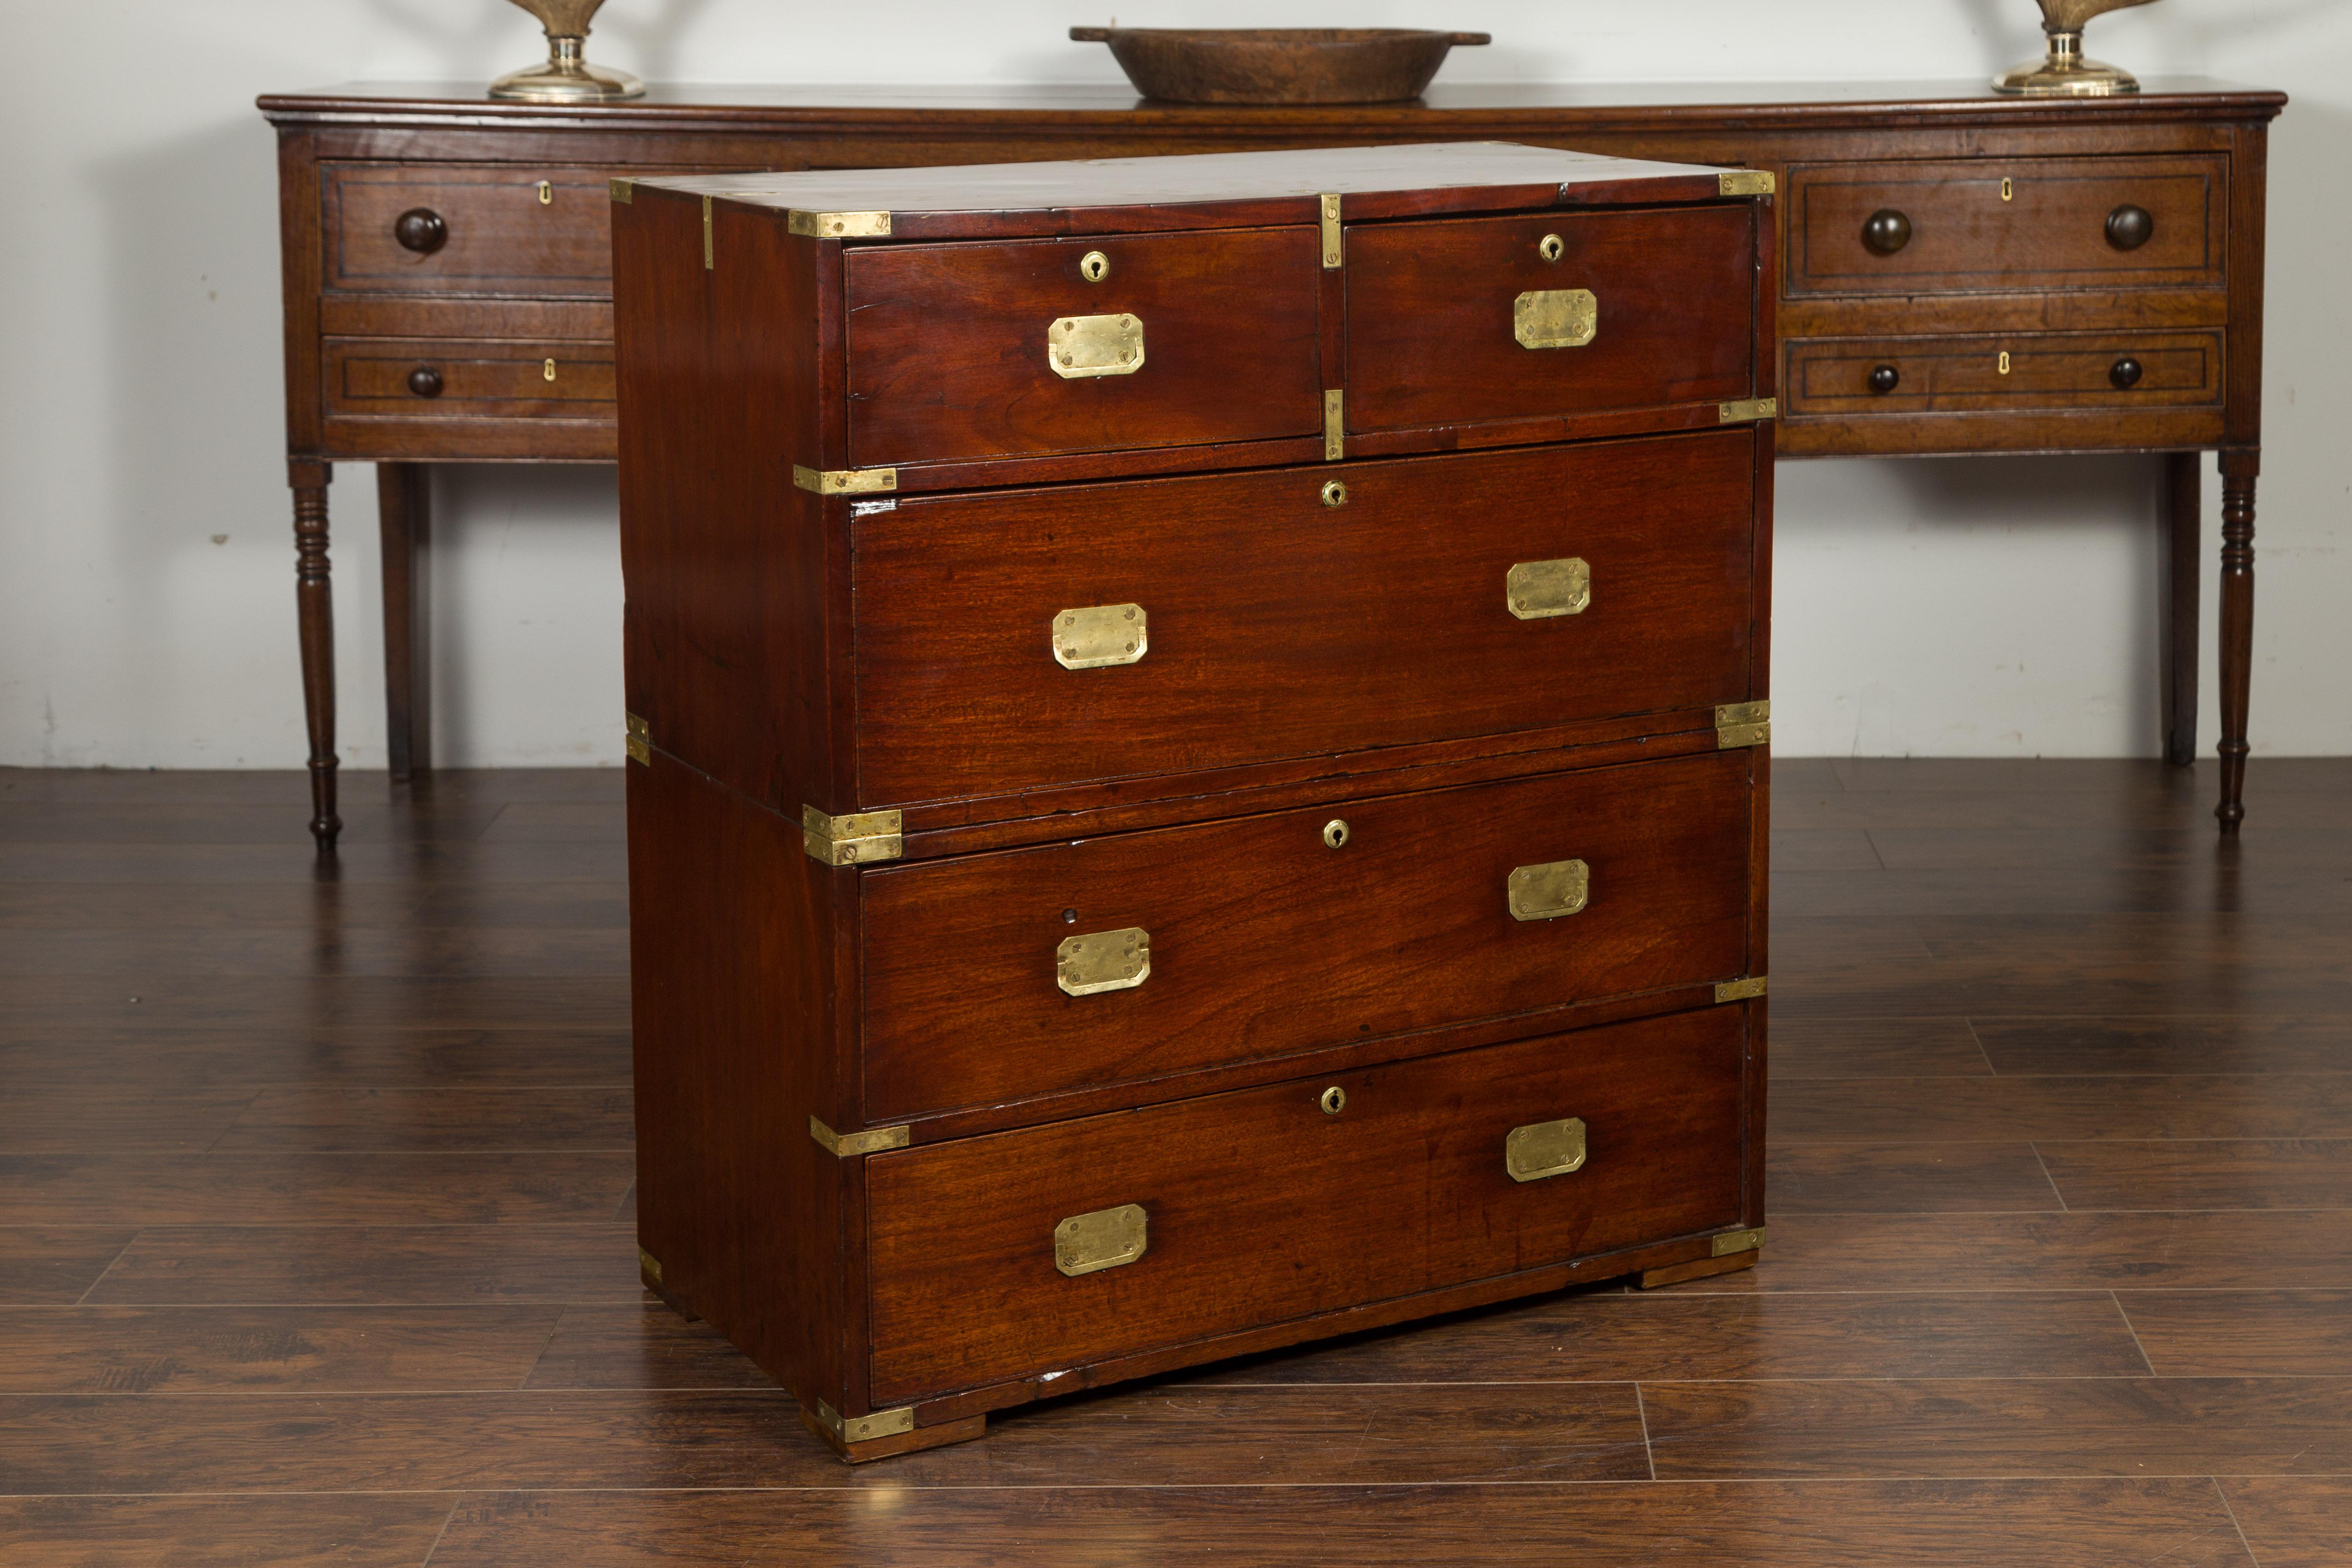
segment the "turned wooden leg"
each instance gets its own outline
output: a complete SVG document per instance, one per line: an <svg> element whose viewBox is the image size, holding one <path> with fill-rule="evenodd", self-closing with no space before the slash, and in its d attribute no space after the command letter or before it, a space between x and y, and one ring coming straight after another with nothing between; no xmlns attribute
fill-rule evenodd
<svg viewBox="0 0 2352 1568"><path fill-rule="evenodd" d="M409 783L414 774L430 770L430 718L428 560L430 523L428 470L419 464L383 463L377 465L382 557L387 748L390 775L394 783Z"/></svg>
<svg viewBox="0 0 2352 1568"><path fill-rule="evenodd" d="M2158 634L2165 759L2176 767L2193 766L2197 755L2200 597L2201 452L2177 452L2165 455L2164 545L2160 552Z"/></svg>
<svg viewBox="0 0 2352 1568"><path fill-rule="evenodd" d="M2235 833L2243 817L2242 790L2245 763L2250 748L2247 737L2253 611L2253 548L2258 451L2247 450L2222 454L2222 539L2219 591L2221 734L2219 745L2221 788L2216 813L2224 833Z"/></svg>
<svg viewBox="0 0 2352 1568"><path fill-rule="evenodd" d="M313 816L310 825L321 855L331 853L341 825L336 809L335 695L334 658L329 553L327 487L331 478L331 466L322 461L289 461L289 484L293 489L300 655L309 737Z"/></svg>

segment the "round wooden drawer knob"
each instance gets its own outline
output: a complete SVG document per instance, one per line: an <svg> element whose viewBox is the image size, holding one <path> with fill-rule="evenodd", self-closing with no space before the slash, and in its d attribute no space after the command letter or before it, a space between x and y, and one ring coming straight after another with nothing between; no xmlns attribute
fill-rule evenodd
<svg viewBox="0 0 2352 1568"><path fill-rule="evenodd" d="M1905 214L1892 209L1882 209L1871 214L1863 226L1863 239L1867 247L1877 254L1891 256L1904 248L1912 236L1912 224Z"/></svg>
<svg viewBox="0 0 2352 1568"><path fill-rule="evenodd" d="M2127 204L2116 206L2107 216L2105 226L2106 239L2113 247L2121 251L2134 250L2145 245L2152 237L2155 225L2151 214L2139 206Z"/></svg>
<svg viewBox="0 0 2352 1568"><path fill-rule="evenodd" d="M1868 384L1874 393L1885 394L1894 392L1900 383L1900 373L1897 368L1890 364L1881 364L1872 369L1868 376Z"/></svg>
<svg viewBox="0 0 2352 1568"><path fill-rule="evenodd" d="M394 225L394 237L404 248L420 255L429 255L440 249L446 242L448 235L447 225L442 216L429 208L412 208L400 214Z"/></svg>
<svg viewBox="0 0 2352 1568"><path fill-rule="evenodd" d="M427 366L421 366L412 371L407 379L407 385L414 395L423 398L435 398L439 396L444 389L443 378L436 369Z"/></svg>
<svg viewBox="0 0 2352 1568"><path fill-rule="evenodd" d="M2143 377L2143 367L2136 358L2126 356L2116 361L2109 372L2109 378L2113 385L2120 390L2128 390L2137 385Z"/></svg>

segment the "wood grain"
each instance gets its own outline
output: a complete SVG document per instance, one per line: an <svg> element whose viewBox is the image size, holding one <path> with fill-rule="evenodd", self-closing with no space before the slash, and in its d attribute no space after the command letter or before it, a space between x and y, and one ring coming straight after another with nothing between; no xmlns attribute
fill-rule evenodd
<svg viewBox="0 0 2352 1568"><path fill-rule="evenodd" d="M2302 1476L2290 1478L2230 1477L2221 1483L2221 1491L2247 1543L2264 1568L2327 1568L2352 1559L2352 1479L2337 1477Z"/></svg>
<svg viewBox="0 0 2352 1568"><path fill-rule="evenodd" d="M2164 1376L2336 1375L2341 1373L2352 1353L2352 1291L2271 1291L2251 1289L2197 1292L2122 1291L2116 1296L2154 1369Z"/></svg>
<svg viewBox="0 0 2352 1568"><path fill-rule="evenodd" d="M273 1497L0 1497L0 1541L18 1561L47 1568L417 1568L433 1551L457 1499L446 1493L353 1494Z"/></svg>
<svg viewBox="0 0 2352 1568"><path fill-rule="evenodd" d="M635 1302L640 1301L633 1222L508 1226L493 1230L471 1224L425 1226L228 1225L158 1227L140 1231L89 1291L93 1303L330 1303L420 1304L541 1301Z"/></svg>
<svg viewBox="0 0 2352 1568"><path fill-rule="evenodd" d="M80 1299L133 1240L135 1230L119 1226L57 1227L12 1224L0 1228L0 1305L70 1303Z"/></svg>
<svg viewBox="0 0 2352 1568"><path fill-rule="evenodd" d="M1996 1210L2053 1210L2063 1207L2029 1143L1927 1145L1874 1143L1795 1144L1776 1141L1771 1146L1769 1180L1776 1213L1933 1213Z"/></svg>
<svg viewBox="0 0 2352 1568"><path fill-rule="evenodd" d="M304 1390L330 1393L519 1386L546 1344L561 1309L544 1304L394 1309L331 1307L144 1307L13 1308L0 1312L0 1394L147 1394L154 1392Z"/></svg>
<svg viewBox="0 0 2352 1568"><path fill-rule="evenodd" d="M1780 1142L1902 1141L1923 1144L2048 1140L2326 1139L2352 1137L2352 1073L2182 1074L2159 1077L1984 1077L1956 1083L1945 1077L1790 1083L1776 1093L1774 1134Z"/></svg>

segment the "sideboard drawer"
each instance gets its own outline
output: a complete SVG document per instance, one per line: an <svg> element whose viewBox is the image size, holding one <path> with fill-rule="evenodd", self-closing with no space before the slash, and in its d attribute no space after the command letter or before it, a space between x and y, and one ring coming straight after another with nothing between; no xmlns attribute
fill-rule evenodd
<svg viewBox="0 0 2352 1568"><path fill-rule="evenodd" d="M332 415L390 415L404 418L588 418L610 415L615 398L614 351L610 342L533 342L331 338L325 340L324 388L327 411Z"/></svg>
<svg viewBox="0 0 2352 1568"><path fill-rule="evenodd" d="M1784 286L1790 295L2044 290L2062 287L2218 287L2223 279L2227 161L2219 155L2177 154L2138 157L1977 159L1801 165L1790 169L1790 247Z"/></svg>
<svg viewBox="0 0 2352 1568"><path fill-rule="evenodd" d="M609 297L611 276L610 200L607 171L601 168L519 163L334 163L322 166L323 287L331 291L406 291Z"/></svg>
<svg viewBox="0 0 2352 1568"><path fill-rule="evenodd" d="M938 497L908 497L854 518L859 789L866 809L1105 778L1182 771L1323 752L1432 741L1734 700L1748 686L1756 436L1745 428L1663 438ZM1066 616L1139 614L1143 640L1107 650L1108 663L1067 668L1056 651ZM1514 570L1575 561L1585 575L1581 605L1514 610Z"/></svg>
<svg viewBox="0 0 2352 1568"><path fill-rule="evenodd" d="M1269 1057L1591 998L1737 977L1747 965L1751 754L1743 749L877 869L864 876L866 1119L877 1122ZM1513 893L1514 872L1571 862L1554 905L1541 887ZM1085 954L1119 946L1102 968Z"/></svg>
<svg viewBox="0 0 2352 1568"><path fill-rule="evenodd" d="M1782 383L1790 415L1898 413L1985 411L2218 406L2221 400L2222 335L2219 332L2115 333L1793 340L1786 345L1788 371Z"/></svg>
<svg viewBox="0 0 2352 1568"><path fill-rule="evenodd" d="M1748 397L1753 386L1754 209L1745 203L1719 207L1411 222L1352 226L1346 233L1348 303L1345 426L1349 433L1498 421Z"/></svg>
<svg viewBox="0 0 2352 1568"><path fill-rule="evenodd" d="M865 1163L872 1286L872 1395L877 1404L898 1403L1573 1260L1644 1242L1735 1226L1741 1216L1743 1009L1719 1008L876 1155ZM1578 1130L1566 1130L1561 1152L1512 1172L1508 1144L1516 1128L1580 1121L1582 1164L1545 1176L1532 1172L1574 1160ZM1097 1214L1114 1236L1096 1251L1076 1236L1056 1248L1063 1221Z"/></svg>
<svg viewBox="0 0 2352 1568"><path fill-rule="evenodd" d="M1309 436L1321 430L1318 311L1321 274L1318 230L1300 226L1013 242L854 247L845 256L850 453L855 466Z"/></svg>

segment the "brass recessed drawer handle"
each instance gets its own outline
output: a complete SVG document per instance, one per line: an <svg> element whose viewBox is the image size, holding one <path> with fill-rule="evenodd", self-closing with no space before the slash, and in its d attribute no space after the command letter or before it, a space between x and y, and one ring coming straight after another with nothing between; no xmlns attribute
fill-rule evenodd
<svg viewBox="0 0 2352 1568"><path fill-rule="evenodd" d="M1056 949L1056 980L1061 990L1074 998L1139 987L1150 977L1150 935L1143 928L1126 928L1066 937Z"/></svg>
<svg viewBox="0 0 2352 1568"><path fill-rule="evenodd" d="M1521 922L1555 919L1580 913L1589 902L1590 867L1581 859L1515 868L1507 880L1507 902L1512 918Z"/></svg>
<svg viewBox="0 0 2352 1568"><path fill-rule="evenodd" d="M1507 573L1507 606L1513 616L1523 621L1580 614L1591 603L1591 576L1588 563L1578 557L1514 564Z"/></svg>
<svg viewBox="0 0 2352 1568"><path fill-rule="evenodd" d="M1064 610L1055 616L1051 629L1051 644L1055 661L1066 669L1080 670L1136 664L1149 652L1148 613L1134 602Z"/></svg>
<svg viewBox="0 0 2352 1568"><path fill-rule="evenodd" d="M1587 1154L1586 1124L1578 1117L1515 1127L1506 1137L1506 1171L1515 1182L1526 1183L1574 1172L1585 1166Z"/></svg>
<svg viewBox="0 0 2352 1568"><path fill-rule="evenodd" d="M1132 314L1063 317L1050 325L1046 338L1048 364L1055 375L1066 380L1133 374L1141 369L1146 360L1144 324Z"/></svg>
<svg viewBox="0 0 2352 1568"><path fill-rule="evenodd" d="M1523 292L1516 298L1514 308L1514 338L1524 349L1539 350L1582 347L1592 342L1597 335L1597 297L1585 288Z"/></svg>
<svg viewBox="0 0 2352 1568"><path fill-rule="evenodd" d="M1136 1262L1148 1250L1148 1216L1142 1206L1130 1204L1066 1218L1055 1228L1055 1261L1058 1271L1074 1278Z"/></svg>

